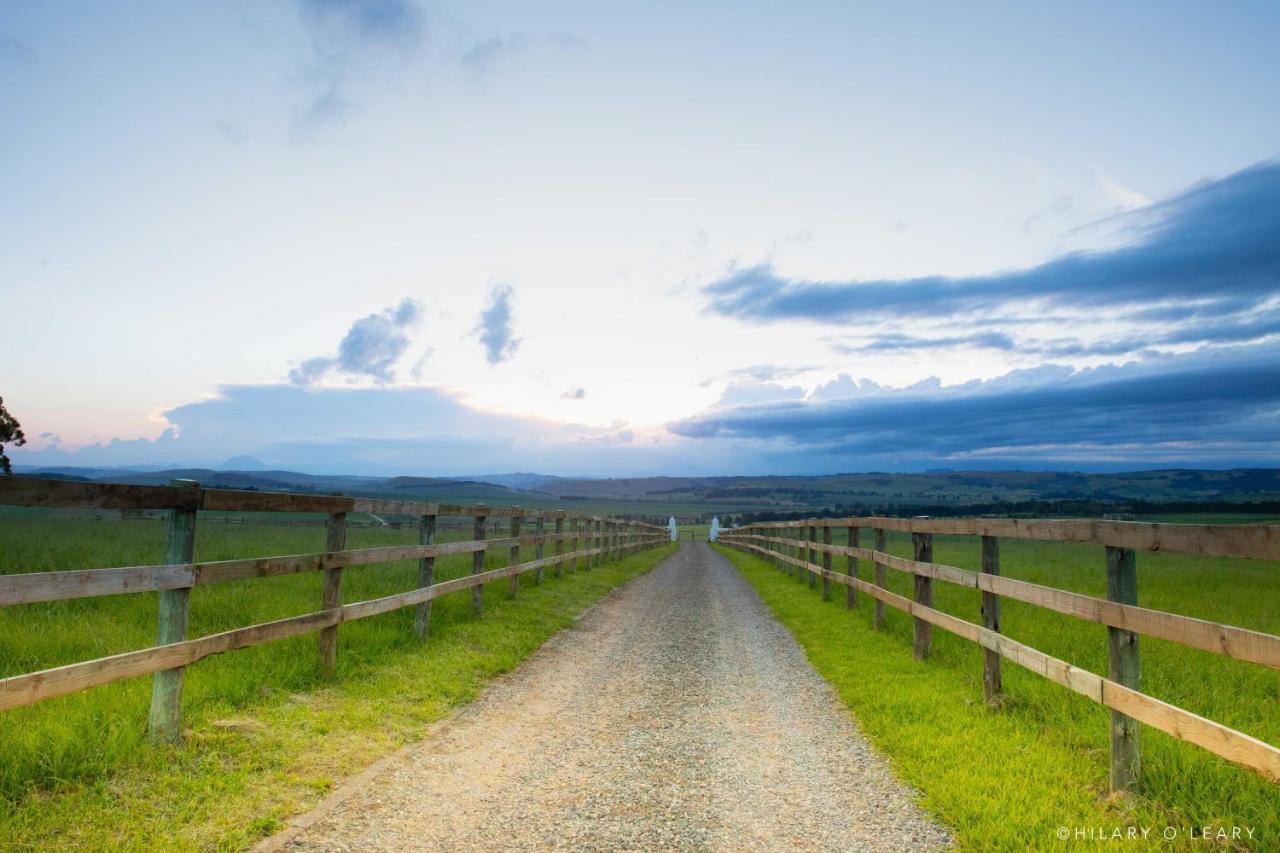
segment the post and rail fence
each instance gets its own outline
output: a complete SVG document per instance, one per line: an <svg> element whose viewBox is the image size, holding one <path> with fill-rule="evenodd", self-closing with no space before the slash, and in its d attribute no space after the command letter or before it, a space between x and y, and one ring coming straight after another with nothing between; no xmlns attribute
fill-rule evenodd
<svg viewBox="0 0 1280 853"><path fill-rule="evenodd" d="M821 576L824 598L830 599L830 583L847 586L846 608L856 608L858 591L874 599L873 627L882 629L886 604L913 618L913 651L917 660L929 658L934 626L983 647L983 689L988 702L995 702L1002 691L1001 660L1006 659L1111 709L1110 779L1113 790L1136 790L1141 782L1139 724L1146 724L1250 769L1273 783L1280 783L1280 748L1141 692L1138 636L1151 636L1223 656L1280 669L1280 636L1137 606L1136 551L1166 551L1205 556L1280 560L1280 526L1163 524L1096 520L856 517L756 523L720 531L720 543L764 558L813 587ZM1000 601L1004 597L1107 626L1109 674L1103 678L1000 633ZM1001 576L999 546L1001 538L1097 544L1105 547L1106 599ZM967 621L932 607L934 579L981 591L980 624ZM933 562L933 535L980 536L980 572ZM886 553L887 530L911 535L913 560ZM913 580L912 599L886 589L886 568L909 574ZM847 527L849 545L831 544L832 528ZM874 583L858 577L860 559L874 565ZM861 529L873 530L874 548L859 547ZM836 554L848 557L844 572L834 571L830 562Z"/></svg>
<svg viewBox="0 0 1280 853"><path fill-rule="evenodd" d="M17 477L0 478L0 505L18 506L166 511L168 515L164 565L156 565L0 574L0 606L156 591L160 600L156 646L0 679L0 711L130 678L153 675L148 734L155 743L179 740L184 667L206 657L311 632L319 633L319 671L328 676L336 666L339 628L344 623L414 606L413 631L422 640L429 632L431 600L446 594L471 588L476 614L483 613L483 584L509 577L514 596L519 576L533 571L536 584L544 583L544 569L586 568L668 542L668 528L631 520L507 506L455 505L409 500L202 488L194 481L177 481L167 486L127 485ZM191 590L197 586L307 572L323 572L321 610L192 639L186 636ZM198 513L202 511L266 513L325 513L326 544L324 552L196 563L194 553ZM418 587L395 595L349 603L340 600L343 569L408 559L419 560ZM345 548L349 514L415 516L419 530L419 544L353 549ZM435 581L435 561L438 556L473 553L471 575L440 582ZM473 518L473 540L437 543L438 518ZM486 571L485 553L508 548L509 565ZM508 519L510 536L486 539L488 519ZM534 559L520 562L525 547L533 547ZM546 519L554 520L554 533L545 532ZM544 556L546 543L553 543L554 555Z"/></svg>

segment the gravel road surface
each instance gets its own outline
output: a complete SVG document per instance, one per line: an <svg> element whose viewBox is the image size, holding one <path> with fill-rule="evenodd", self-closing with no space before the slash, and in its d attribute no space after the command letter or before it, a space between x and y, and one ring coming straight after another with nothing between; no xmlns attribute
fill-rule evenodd
<svg viewBox="0 0 1280 853"><path fill-rule="evenodd" d="M456 716L433 727L426 738L354 781L269 845L283 850L683 849L925 850L947 846L949 835L917 807L913 790L893 777L791 637L728 562L704 543L688 543L656 569L612 594Z"/></svg>

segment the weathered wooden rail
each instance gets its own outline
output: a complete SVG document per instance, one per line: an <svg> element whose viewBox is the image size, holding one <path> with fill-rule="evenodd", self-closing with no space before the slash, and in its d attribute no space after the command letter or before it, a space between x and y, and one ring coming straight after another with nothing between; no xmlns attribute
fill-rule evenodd
<svg viewBox="0 0 1280 853"><path fill-rule="evenodd" d="M1002 692L1001 661L1002 657L1111 709L1111 785L1114 790L1136 790L1141 777L1138 723L1143 723L1199 746L1280 784L1280 748L1140 692L1139 636L1148 635L1224 656L1280 669L1280 636L1137 606L1136 550L1272 560L1280 560L1280 527L1259 525L1190 525L1082 520L956 519L863 517L758 523L720 531L720 543L764 557L814 587L821 577L824 598L829 599L832 582L847 586L846 607L855 608L859 589L875 600L873 624L881 628L886 604L913 616L914 654L920 660L930 655L933 625L984 647L984 692L989 703ZM1104 678L1000 634L999 604L1002 596L1107 626L1110 673ZM999 549L1000 537L1099 544L1106 549L1107 599L1000 576ZM981 536L981 572L932 562L932 537L936 534ZM981 626L933 608L933 583L935 579L981 591ZM887 554L887 530L911 534L914 559ZM912 599L886 590L886 568L906 573L913 577ZM858 578L858 560L872 561L874 583ZM832 545L832 528L846 527L849 545ZM848 561L844 573L832 571L832 555L845 555ZM860 547L860 530L873 531L874 548ZM797 539L783 534L796 527L808 533Z"/></svg>
<svg viewBox="0 0 1280 853"><path fill-rule="evenodd" d="M179 738L184 667L207 656L319 631L319 671L331 675L336 665L339 625L410 606L415 607L414 630L419 639L428 636L431 600L448 593L471 588L476 613L483 613L483 584L510 577L510 595L517 595L519 575L532 572L540 585L546 569L585 569L667 541L667 528L623 519L512 507L474 506L329 495L255 492L201 488L192 481L175 481L171 486L137 486L12 477L0 479L0 505L121 509L160 509L168 511L164 564L0 575L0 606L142 592L159 592L157 646L0 679L0 711L150 673L154 677L149 723L152 740L171 743ZM190 591L196 586L315 571L324 573L320 611L191 639L187 635ZM197 513L203 511L326 513L326 549L315 553L210 562L194 561ZM418 559L418 587L395 595L352 603L341 603L342 572L346 567ZM347 515L360 512L417 517L420 544L358 549L346 549ZM472 553L472 574L441 582L435 581L435 561L438 556ZM436 543L438 518L459 516L473 519L473 540ZM486 551L508 548L509 566L485 570ZM509 519L510 537L486 538L490 518ZM522 549L533 547L533 559L522 562ZM546 544L554 545L554 555L544 555Z"/></svg>

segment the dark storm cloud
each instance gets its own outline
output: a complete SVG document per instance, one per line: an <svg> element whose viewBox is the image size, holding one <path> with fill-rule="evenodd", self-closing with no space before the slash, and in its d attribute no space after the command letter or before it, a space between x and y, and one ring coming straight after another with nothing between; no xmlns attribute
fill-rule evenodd
<svg viewBox="0 0 1280 853"><path fill-rule="evenodd" d="M1224 443L1275 447L1280 444L1280 345L1233 348L1078 371L1047 367L1013 373L1000 379L942 388L927 385L844 400L824 402L788 402L711 411L669 425L670 431L683 437L780 441L794 448L824 448L834 452L881 454L909 452L938 458L986 453L1012 448L1048 458L1073 447L1135 447L1180 444L1192 458L1198 447Z"/></svg>
<svg viewBox="0 0 1280 853"><path fill-rule="evenodd" d="M766 264L737 271L704 287L709 312L763 323L792 319L832 322L872 318L939 317L976 312L1007 311L1034 304L1055 309L1116 308L1162 311L1162 302L1193 303L1193 313L1238 313L1258 306L1280 293L1280 164L1267 161L1217 181L1205 182L1161 203L1125 216L1122 221L1134 239L1127 245L1100 251L1072 253L1035 267L981 276L816 282L785 279Z"/></svg>

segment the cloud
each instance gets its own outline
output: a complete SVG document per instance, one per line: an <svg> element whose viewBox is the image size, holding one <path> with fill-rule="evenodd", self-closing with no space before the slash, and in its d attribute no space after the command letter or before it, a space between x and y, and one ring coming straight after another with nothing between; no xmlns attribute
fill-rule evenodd
<svg viewBox="0 0 1280 853"><path fill-rule="evenodd" d="M163 415L172 426L155 439L115 439L74 449L47 447L37 450L20 449L14 457L17 464L43 466L102 466L156 464L213 468L234 456L251 456L274 468L329 473L463 475L496 470L541 470L573 475L637 475L676 469L707 472L732 463L725 454L699 446L697 458L684 459L686 442L658 433L661 443L655 443L653 435L620 425L592 427L474 409L448 391L432 388L398 386L340 387L275 384L222 386L217 396L167 410Z"/></svg>
<svg viewBox="0 0 1280 853"><path fill-rule="evenodd" d="M1153 200L1136 191L1122 185L1114 179L1097 163L1090 163L1089 165L1101 189L1107 198L1113 205L1125 209L1134 209L1150 205Z"/></svg>
<svg viewBox="0 0 1280 853"><path fill-rule="evenodd" d="M481 343L485 349L488 361L492 366L512 358L522 341L513 336L513 319L512 298L513 292L510 286L496 284L489 294L487 305L481 314L475 330Z"/></svg>
<svg viewBox="0 0 1280 853"><path fill-rule="evenodd" d="M463 68L479 79L488 79L513 67L531 56L539 54L578 54L587 50L587 43L580 37L567 33L558 33L547 36L533 36L522 33L515 33L509 36L488 38L475 44L463 54L460 61Z"/></svg>
<svg viewBox="0 0 1280 853"><path fill-rule="evenodd" d="M750 404L802 399L805 393L803 388L798 386L785 386L777 383L767 382L744 381L728 383L715 405L719 407L731 407Z"/></svg>
<svg viewBox="0 0 1280 853"><path fill-rule="evenodd" d="M873 352L952 348L958 347L989 348L1004 350L1013 350L1016 345L1012 337L1004 333L991 332L967 335L927 338L895 333L876 336L867 343L857 345L837 344L833 347L836 351L848 354L863 354Z"/></svg>
<svg viewBox="0 0 1280 853"><path fill-rule="evenodd" d="M860 396L877 393L885 390L878 383L866 378L856 381L848 374L840 374L837 378L814 388L807 398L811 401L818 401L838 399L849 399Z"/></svg>
<svg viewBox="0 0 1280 853"><path fill-rule="evenodd" d="M767 364L758 364L742 368L738 368L728 371L727 375L732 378L739 379L745 378L757 381L774 381L789 378L819 369L818 367L812 365L790 366Z"/></svg>
<svg viewBox="0 0 1280 853"><path fill-rule="evenodd" d="M1186 322L1164 332L1150 332L1142 335L1089 341L1070 337L1048 339L1016 338L1006 333L982 333L958 336L923 337L892 333L871 336L856 343L836 342L831 346L835 351L846 354L864 354L878 352L913 351L954 348L991 349L1056 358L1155 354L1159 347L1176 347L1186 345L1217 345L1256 342L1280 334L1280 310L1257 311L1246 318L1210 322L1213 312L1204 315L1194 310L1176 310L1168 313Z"/></svg>
<svg viewBox="0 0 1280 853"><path fill-rule="evenodd" d="M396 70L420 51L426 31L423 11L409 0L297 0L300 18L306 29L310 51L298 79L304 93L304 99L295 116L294 130L304 136L314 135L325 128L345 122L358 108L357 98L351 93L357 79L370 75L387 65Z"/></svg>
<svg viewBox="0 0 1280 853"><path fill-rule="evenodd" d="M329 34L375 41L401 42L406 40L415 41L420 38L423 26L421 11L411 2L404 0L299 0L298 4L304 18L312 26Z"/></svg>
<svg viewBox="0 0 1280 853"><path fill-rule="evenodd" d="M289 372L289 381L297 385L313 385L336 371L354 377L369 378L382 383L394 381L394 367L408 349L410 340L405 330L419 322L422 314L421 303L406 297L400 304L376 314L371 314L355 321L339 344L337 355L309 358Z"/></svg>
<svg viewBox="0 0 1280 853"><path fill-rule="evenodd" d="M998 312L1016 315L1051 309L1078 316L1119 316L1188 303L1205 312L1237 313L1255 309L1280 295L1280 163L1265 162L1216 181L1207 181L1163 202L1120 215L1114 222L1129 239L1126 244L1092 252L1074 252L1031 268L967 277L938 276L904 279L823 281L790 280L778 274L769 263L738 270L702 288L709 312L760 323L799 319L825 323L905 318L952 318L959 315Z"/></svg>
<svg viewBox="0 0 1280 853"><path fill-rule="evenodd" d="M581 387L578 388L564 391L561 395L561 399L576 400L581 400L585 399L585 389Z"/></svg>
<svg viewBox="0 0 1280 853"><path fill-rule="evenodd" d="M796 456L820 454L857 458L886 457L940 460L1017 458L1038 460L1123 458L1131 460L1231 458L1266 463L1280 448L1280 344L1206 350L1127 364L1079 370L1053 365L945 388L935 382L848 399L749 405L727 410L717 408L669 425L671 432L688 438L771 442Z"/></svg>
<svg viewBox="0 0 1280 853"><path fill-rule="evenodd" d="M541 470L554 473L621 476L649 474L814 473L867 470L922 470L930 467L1124 469L1189 465L1204 467L1273 466L1280 447L1280 344L1235 347L1083 370L1055 364L1013 371L999 378L944 387L935 379L906 388L886 388L844 375L814 390L807 398L717 407L670 425L665 433L638 430L623 424L593 427L477 410L441 389L381 385L350 387L285 385L224 386L216 396L164 412L171 426L155 439L117 439L76 449L50 445L15 452L15 463L44 466L165 464L212 467L233 456L250 455L274 467L317 472L462 475L481 470Z"/></svg>

